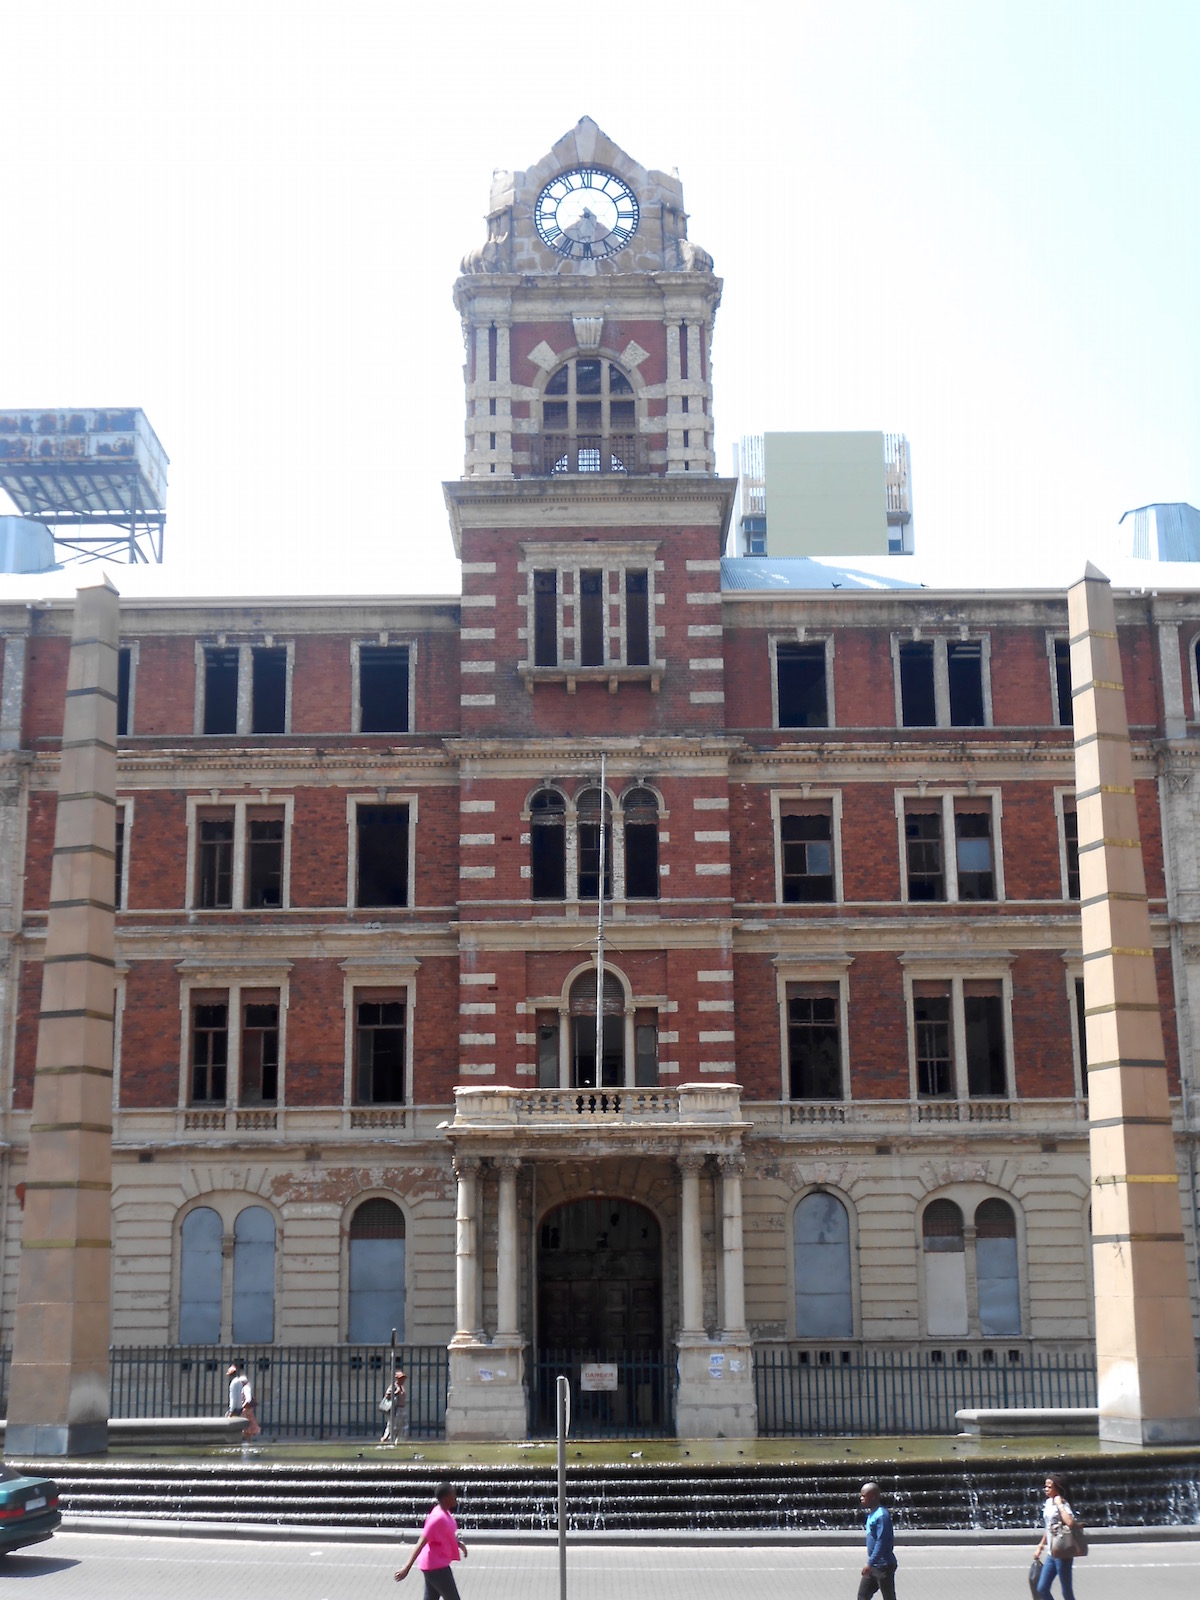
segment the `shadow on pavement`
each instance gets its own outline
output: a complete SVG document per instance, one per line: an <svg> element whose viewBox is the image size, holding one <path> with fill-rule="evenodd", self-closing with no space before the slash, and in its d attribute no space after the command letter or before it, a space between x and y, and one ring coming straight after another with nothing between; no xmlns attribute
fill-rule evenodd
<svg viewBox="0 0 1200 1600"><path fill-rule="evenodd" d="M9 1552L0 1563L0 1575L5 1581L17 1578L35 1578L70 1569L80 1564L79 1559L46 1555L25 1554L20 1551Z"/></svg>

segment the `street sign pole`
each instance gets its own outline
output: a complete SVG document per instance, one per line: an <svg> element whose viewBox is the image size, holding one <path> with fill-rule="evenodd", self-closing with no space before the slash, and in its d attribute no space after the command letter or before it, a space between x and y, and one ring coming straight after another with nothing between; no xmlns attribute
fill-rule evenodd
<svg viewBox="0 0 1200 1600"><path fill-rule="evenodd" d="M570 1386L567 1377L560 1375L556 1380L557 1466L557 1506L558 1528L559 1578L560 1600L566 1600L567 1590L566 1565L566 1441L570 1423Z"/></svg>

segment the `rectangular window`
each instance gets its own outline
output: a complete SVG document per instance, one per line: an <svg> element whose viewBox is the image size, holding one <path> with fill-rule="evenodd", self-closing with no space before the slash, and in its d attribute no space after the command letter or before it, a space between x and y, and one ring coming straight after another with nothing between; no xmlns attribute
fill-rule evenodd
<svg viewBox="0 0 1200 1600"><path fill-rule="evenodd" d="M904 727L934 727L937 723L933 643L924 641L908 641L900 645L899 649L902 719Z"/></svg>
<svg viewBox="0 0 1200 1600"><path fill-rule="evenodd" d="M402 907L408 904L409 842L409 809L407 805L369 805L359 804L356 809L357 882L356 905L360 907Z"/></svg>
<svg viewBox="0 0 1200 1600"><path fill-rule="evenodd" d="M1078 831L1078 817L1075 805L1064 802L1062 819L1065 851L1067 883L1067 894L1069 899L1080 899L1080 883Z"/></svg>
<svg viewBox="0 0 1200 1600"><path fill-rule="evenodd" d="M780 831L782 897L785 903L831 902L835 899L832 839L832 806L830 802L797 806L784 801L781 808Z"/></svg>
<svg viewBox="0 0 1200 1600"><path fill-rule="evenodd" d="M656 1011L648 1009L635 1010L634 1021L634 1076L635 1088L651 1088L656 1086L658 1081L658 1020Z"/></svg>
<svg viewBox="0 0 1200 1600"><path fill-rule="evenodd" d="M227 994L192 993L191 1063L190 1104L225 1104L228 1051L228 1013Z"/></svg>
<svg viewBox="0 0 1200 1600"><path fill-rule="evenodd" d="M579 594L577 604L577 624L579 631L579 661L582 666L603 666L605 661L605 617L604 572L596 570L586 570L579 573Z"/></svg>
<svg viewBox="0 0 1200 1600"><path fill-rule="evenodd" d="M553 569L534 572L534 665L538 667L553 667L558 665L557 626L557 574Z"/></svg>
<svg viewBox="0 0 1200 1600"><path fill-rule="evenodd" d="M824 643L794 644L779 641L776 645L776 675L779 728L828 727L828 704L826 678L826 651Z"/></svg>
<svg viewBox="0 0 1200 1600"><path fill-rule="evenodd" d="M279 1034L279 1005L277 992L244 991L242 995L242 1020L240 1074L240 1102L245 1105L275 1105L278 1094Z"/></svg>
<svg viewBox="0 0 1200 1600"><path fill-rule="evenodd" d="M405 1004L397 1000L361 1000L356 1003L356 1052L355 1097L358 1104L398 1104L404 1102L405 1066Z"/></svg>
<svg viewBox="0 0 1200 1600"><path fill-rule="evenodd" d="M963 998L967 1067L967 1089L970 1097L1003 1097L1007 1092L1002 992L999 983L963 982Z"/></svg>
<svg viewBox="0 0 1200 1600"><path fill-rule="evenodd" d="M204 651L204 708L203 731L206 735L228 735L237 733L237 710L239 650L235 647L205 646Z"/></svg>
<svg viewBox="0 0 1200 1600"><path fill-rule="evenodd" d="M942 836L942 814L940 805L919 806L906 802L904 816L906 847L908 900L913 901L943 901L946 897Z"/></svg>
<svg viewBox="0 0 1200 1600"><path fill-rule="evenodd" d="M951 1013L951 996L948 987L939 984L913 983L913 1006L918 1096L925 1098L948 1098L954 1095Z"/></svg>
<svg viewBox="0 0 1200 1600"><path fill-rule="evenodd" d="M544 1089L558 1088L559 1082L559 1016L557 1012L537 1012L536 1017L537 1076L538 1087Z"/></svg>
<svg viewBox="0 0 1200 1600"><path fill-rule="evenodd" d="M985 714L982 674L982 644L978 639L947 643L947 661L950 721L951 726L985 726Z"/></svg>
<svg viewBox="0 0 1200 1600"><path fill-rule="evenodd" d="M991 808L969 809L966 803L958 802L955 808L956 855L959 901L975 901L996 899L991 832Z"/></svg>
<svg viewBox="0 0 1200 1600"><path fill-rule="evenodd" d="M252 651L252 716L251 731L255 734L280 734L286 732L287 647L255 647Z"/></svg>
<svg viewBox="0 0 1200 1600"><path fill-rule="evenodd" d="M838 991L836 986L799 984L787 986L789 1097L794 1100L836 1100L842 1097Z"/></svg>
<svg viewBox="0 0 1200 1600"><path fill-rule="evenodd" d="M588 808L581 807L578 814L577 829L578 870L577 876L578 898L584 900L597 898L599 890L601 828L599 806L594 804ZM606 798L604 812L604 898L612 898L612 831L609 805Z"/></svg>
<svg viewBox="0 0 1200 1600"><path fill-rule="evenodd" d="M117 710L117 737L125 737L130 733L129 714L132 665L132 651L130 647L119 647L118 656Z"/></svg>
<svg viewBox="0 0 1200 1600"><path fill-rule="evenodd" d="M359 674L360 732L409 732L409 652L407 646L386 646L362 645L359 650Z"/></svg>
<svg viewBox="0 0 1200 1600"><path fill-rule="evenodd" d="M246 905L248 909L279 908L282 904L284 833L284 819L282 813L251 811L247 817Z"/></svg>
<svg viewBox="0 0 1200 1600"><path fill-rule="evenodd" d="M648 666L650 661L649 600L648 572L644 571L627 571L625 577L626 613L626 664L632 666Z"/></svg>
<svg viewBox="0 0 1200 1600"><path fill-rule="evenodd" d="M1085 1095L1087 1092L1087 1070L1086 1009L1084 980L1078 977L1074 982L1074 995L1076 1014L1079 1055Z"/></svg>
<svg viewBox="0 0 1200 1600"><path fill-rule="evenodd" d="M114 909L118 910L123 908L123 893L125 842L125 807L118 802L115 821L114 895Z"/></svg>
<svg viewBox="0 0 1200 1600"><path fill-rule="evenodd" d="M196 858L196 906L206 909L227 909L232 907L233 850L234 818L231 812L201 813L197 819L198 834Z"/></svg>
<svg viewBox="0 0 1200 1600"><path fill-rule="evenodd" d="M1054 639L1054 662L1057 720L1060 726L1073 728L1073 706L1070 649L1069 641L1065 639Z"/></svg>

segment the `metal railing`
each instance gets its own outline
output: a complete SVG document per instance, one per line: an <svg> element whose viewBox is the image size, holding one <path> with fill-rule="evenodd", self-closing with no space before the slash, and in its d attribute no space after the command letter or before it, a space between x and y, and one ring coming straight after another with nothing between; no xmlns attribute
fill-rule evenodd
<svg viewBox="0 0 1200 1600"><path fill-rule="evenodd" d="M571 1435L576 1438L618 1437L637 1438L673 1435L677 1373L675 1351L606 1352L542 1351L532 1367L529 1394L529 1432L531 1437L554 1437L556 1422L556 1380L559 1375L568 1377L571 1387ZM615 1368L615 1387L597 1390L582 1389L582 1367L587 1363Z"/></svg>
<svg viewBox="0 0 1200 1600"><path fill-rule="evenodd" d="M755 1351L755 1376L760 1436L951 1434L959 1431L954 1416L959 1409L1005 1407L1094 1407L1096 1403L1095 1357L1089 1352L1040 1352L1000 1346L993 1349L922 1351L811 1349L762 1349Z"/></svg>
<svg viewBox="0 0 1200 1600"><path fill-rule="evenodd" d="M648 469L648 453L645 439L634 433L594 434L551 433L533 436L531 440L531 472L536 476L617 474L642 473Z"/></svg>

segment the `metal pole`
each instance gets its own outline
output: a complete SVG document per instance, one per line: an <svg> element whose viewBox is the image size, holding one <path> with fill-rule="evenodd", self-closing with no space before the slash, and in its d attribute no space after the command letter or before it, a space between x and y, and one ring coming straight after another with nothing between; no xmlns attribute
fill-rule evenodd
<svg viewBox="0 0 1200 1600"><path fill-rule="evenodd" d="M387 1417L387 1431L389 1447L395 1448L396 1439L397 1401L393 1385L397 1362L396 1355L397 1331L393 1326L390 1335L390 1363L387 1375L387 1382L385 1387L393 1390L392 1397L392 1408Z"/></svg>
<svg viewBox="0 0 1200 1600"><path fill-rule="evenodd" d="M560 1374L556 1380L557 1452L557 1497L559 1576L559 1600L566 1600L567 1590L566 1565L566 1438L569 1425L570 1391L568 1378Z"/></svg>
<svg viewBox="0 0 1200 1600"><path fill-rule="evenodd" d="M598 890L597 957L597 983L595 1045L595 1063L596 1089L602 1088L603 1064L603 992L604 970L604 876L605 872L606 776L605 755L601 754L600 783L599 867Z"/></svg>

